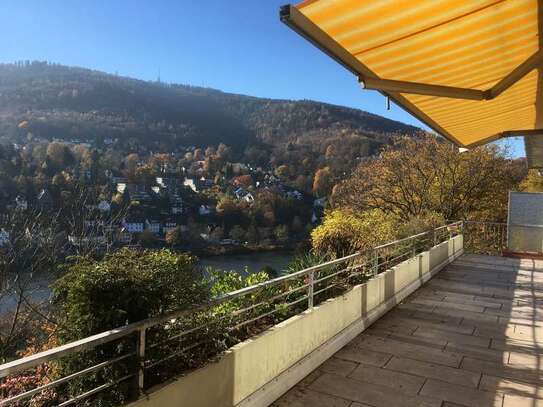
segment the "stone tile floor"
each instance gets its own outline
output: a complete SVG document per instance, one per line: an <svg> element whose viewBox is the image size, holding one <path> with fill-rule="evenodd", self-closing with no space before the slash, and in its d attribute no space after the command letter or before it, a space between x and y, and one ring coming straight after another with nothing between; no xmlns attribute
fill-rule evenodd
<svg viewBox="0 0 543 407"><path fill-rule="evenodd" d="M543 406L543 319L543 260L516 259L467 254L458 259L338 352L272 405L276 407L363 407L424 406L447 407L471 406L528 407Z"/></svg>

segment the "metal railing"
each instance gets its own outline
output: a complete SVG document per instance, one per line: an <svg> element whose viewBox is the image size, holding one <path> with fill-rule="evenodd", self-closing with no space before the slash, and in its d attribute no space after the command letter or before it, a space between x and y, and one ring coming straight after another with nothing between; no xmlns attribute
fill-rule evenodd
<svg viewBox="0 0 543 407"><path fill-rule="evenodd" d="M326 300L340 295L354 285L361 283L398 264L462 233L462 222L455 222L448 225L379 246L367 251L357 253L330 261L223 295L204 304L162 316L145 320L104 332L40 353L0 365L0 383L31 375L39 369L54 372L43 382L14 394L2 394L0 406L22 405L37 397L47 397L50 405L68 406L100 401L100 405L117 405L140 396L149 388L188 370L203 365L229 347L290 317L308 310Z"/></svg>
<svg viewBox="0 0 543 407"><path fill-rule="evenodd" d="M463 221L464 246L464 250L470 253L492 255L502 255L507 249L507 223L476 221Z"/></svg>
<svg viewBox="0 0 543 407"><path fill-rule="evenodd" d="M495 222L473 221L463 221L464 229L464 242L465 250L472 253L492 255L517 254L515 255L528 254L541 254L543 251L543 226L530 224L510 224Z"/></svg>

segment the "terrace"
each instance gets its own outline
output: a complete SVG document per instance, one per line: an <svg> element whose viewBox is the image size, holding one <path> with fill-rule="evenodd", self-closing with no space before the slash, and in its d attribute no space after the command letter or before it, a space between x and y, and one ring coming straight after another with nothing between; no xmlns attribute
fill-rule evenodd
<svg viewBox="0 0 543 407"><path fill-rule="evenodd" d="M542 295L543 260L515 259L484 255L464 254L335 354L272 405L279 407L296 406L458 406L541 406L543 394L539 386L542 375L541 365L542 325L539 308Z"/></svg>
<svg viewBox="0 0 543 407"><path fill-rule="evenodd" d="M511 227L522 234L539 226L454 222L441 227L233 292L192 308L118 328L0 366L0 377L5 381L24 373L61 366L63 374L44 384L1 399L0 405L26 405L46 393L55 392L57 405L204 406L392 406L541 406L541 315L543 261L532 258L503 258L514 242ZM281 10L281 19L356 75L364 87L378 90L460 147L471 147L502 137L525 134L529 166L543 167L543 147L540 67L543 59L540 48L541 2L536 0L463 2L440 1L438 12L428 11L433 2L416 1L400 10L393 1L374 2L342 1L343 7L332 8L322 0L308 0L297 6L287 6ZM345 40L353 27L359 27L357 39ZM520 18L525 32L516 29Z"/></svg>
<svg viewBox="0 0 543 407"><path fill-rule="evenodd" d="M467 254L465 250L499 254L503 249L505 225L457 222L429 231L234 292L192 309L126 326L0 366L0 376L9 378L21 373L56 365L68 360L81 360L69 373L46 384L1 400L0 405L20 405L54 388L62 406L99 402L114 405L135 400L132 406L179 405L195 406L290 405L369 405L373 406L402 405L442 405L443 401L466 405L506 405L540 397L537 386L539 379L538 307L542 261ZM225 352L212 344L229 340L236 333L235 339ZM211 359L201 367L189 364L195 358Z"/></svg>

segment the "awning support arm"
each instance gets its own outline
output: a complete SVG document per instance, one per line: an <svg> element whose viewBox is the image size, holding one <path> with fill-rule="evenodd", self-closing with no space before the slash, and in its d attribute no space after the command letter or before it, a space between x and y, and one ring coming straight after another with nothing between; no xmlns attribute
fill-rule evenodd
<svg viewBox="0 0 543 407"><path fill-rule="evenodd" d="M538 67L543 65L543 50L540 49L526 60L500 81L492 87L489 91L490 95L490 99L495 98L517 82L534 69L538 68Z"/></svg>
<svg viewBox="0 0 543 407"><path fill-rule="evenodd" d="M378 90L403 93L416 94L443 97L464 99L477 100L485 100L487 96L485 91L473 89L453 87L420 83L383 79L365 77L367 78L360 77L359 82L364 89Z"/></svg>
<svg viewBox="0 0 543 407"><path fill-rule="evenodd" d="M359 81L363 88L374 90L404 93L426 95L440 97L475 100L492 100L498 96L521 79L530 72L543 64L543 51L539 50L531 56L491 88L485 91L475 89L454 87L421 83L360 76Z"/></svg>
<svg viewBox="0 0 543 407"><path fill-rule="evenodd" d="M468 145L469 148L480 146L488 143L494 141L504 138L515 137L527 137L539 135L543 135L543 129L528 129L524 130L513 130L501 132L486 138L474 143Z"/></svg>

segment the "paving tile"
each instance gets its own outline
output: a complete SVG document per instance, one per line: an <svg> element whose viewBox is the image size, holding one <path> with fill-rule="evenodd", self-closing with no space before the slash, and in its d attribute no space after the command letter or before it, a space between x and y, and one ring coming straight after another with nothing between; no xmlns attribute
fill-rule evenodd
<svg viewBox="0 0 543 407"><path fill-rule="evenodd" d="M424 377L438 379L448 383L452 383L469 387L477 388L481 375L480 373L468 371L461 369L448 367L431 363L402 358L394 357L383 367L386 369L408 373Z"/></svg>
<svg viewBox="0 0 543 407"><path fill-rule="evenodd" d="M306 388L294 387L282 397L271 405L274 407L347 407L351 405L351 401L317 392Z"/></svg>
<svg viewBox="0 0 543 407"><path fill-rule="evenodd" d="M542 400L525 397L510 395L505 394L504 399L503 407L543 407L543 402Z"/></svg>
<svg viewBox="0 0 543 407"><path fill-rule="evenodd" d="M310 387L315 390L327 393L326 394L351 400L360 403L365 403L377 407L389 407L393 406L412 407L441 407L442 400L430 397L426 397L417 395L409 395L403 392L389 387L372 384L364 383L357 380L346 378L340 376L328 374L325 374L315 381Z"/></svg>
<svg viewBox="0 0 543 407"><path fill-rule="evenodd" d="M419 304L449 309L466 311L477 312L481 313L485 310L484 306L470 305L463 304L451 302L419 299L415 299L410 302L412 303Z"/></svg>
<svg viewBox="0 0 543 407"><path fill-rule="evenodd" d="M433 329L429 329L424 327L416 330L413 334L415 336L425 337L428 338L439 339L456 343L464 344L476 347L488 348L490 343L490 338L478 337L469 335L465 335L456 333L445 332Z"/></svg>
<svg viewBox="0 0 543 407"><path fill-rule="evenodd" d="M432 322L446 323L452 326L455 325L460 325L463 320L463 318L459 316L438 314L434 313L431 311L419 311L413 312L412 317L416 319L421 319L426 320Z"/></svg>
<svg viewBox="0 0 543 407"><path fill-rule="evenodd" d="M372 383L394 388L410 394L417 394L425 381L425 378L416 376L409 374L398 372L372 366L360 365L349 375L350 378L368 383Z"/></svg>
<svg viewBox="0 0 543 407"><path fill-rule="evenodd" d="M493 376L514 379L536 384L541 380L542 376L541 371L536 371L536 370L518 366L505 365L501 363L487 361L465 357L462 361L461 368L467 370L484 373Z"/></svg>
<svg viewBox="0 0 543 407"><path fill-rule="evenodd" d="M472 407L497 406L502 406L503 395L498 395L488 392L482 391L467 387L457 385L432 379L428 379L424 385L420 393L422 395L440 399L447 401Z"/></svg>
<svg viewBox="0 0 543 407"><path fill-rule="evenodd" d="M469 346L470 345L462 344L455 343L449 342L445 348L446 351L473 357L479 359L491 361L504 364L508 362L509 358L509 352L500 350L492 349L487 349Z"/></svg>
<svg viewBox="0 0 543 407"><path fill-rule="evenodd" d="M461 310L454 310L448 309L441 307L435 307L432 313L439 315L461 317L467 324L471 324L476 325L481 322L486 323L498 323L498 316L484 313L472 312Z"/></svg>
<svg viewBox="0 0 543 407"><path fill-rule="evenodd" d="M352 344L349 344L336 353L333 357L345 360L381 367L392 357L392 354L376 351L369 349L363 349Z"/></svg>
<svg viewBox="0 0 543 407"><path fill-rule="evenodd" d="M383 326L391 326L398 327L399 330L404 327L407 329L413 329L417 327L425 327L439 330L447 332L461 333L463 334L470 335L475 331L475 326L465 326L446 323L448 322L436 321L435 322L408 316L400 317L394 317L392 316L378 321L374 326L380 327Z"/></svg>
<svg viewBox="0 0 543 407"><path fill-rule="evenodd" d="M475 328L473 335L476 336L480 336L490 338L505 338L510 336L508 335L515 335L515 326L513 325L506 326L502 325L495 325L491 327L481 324Z"/></svg>
<svg viewBox="0 0 543 407"><path fill-rule="evenodd" d="M358 365L358 363L347 360L341 359L335 357L331 357L318 368L324 372L336 374L346 376L353 372Z"/></svg>
<svg viewBox="0 0 543 407"><path fill-rule="evenodd" d="M461 355L449 352L444 352L440 350L429 348L425 346L407 343L388 338L381 338L368 335L356 338L353 342L355 345L363 348L395 355L396 356L405 357L417 360L426 361L447 366L458 367L462 358Z"/></svg>
<svg viewBox="0 0 543 407"><path fill-rule="evenodd" d="M443 350L448 341L442 339L434 338L419 337L411 335L402 335L404 334L383 330L377 329L375 330L368 330L365 334L398 341L404 343L406 343L423 346L440 350Z"/></svg>
<svg viewBox="0 0 543 407"><path fill-rule="evenodd" d="M514 380L497 377L484 374L479 385L479 389L491 392L495 392L503 394L507 394L522 397L526 397L542 399L543 397L543 388L540 386L523 382L518 380Z"/></svg>
<svg viewBox="0 0 543 407"><path fill-rule="evenodd" d="M504 304L510 303L501 299L485 296L475 296L474 298L474 302L479 303L491 304L491 303L502 306Z"/></svg>
<svg viewBox="0 0 543 407"><path fill-rule="evenodd" d="M304 387L308 386L309 385L313 382L324 373L320 369L316 369L299 382L298 382L297 386Z"/></svg>
<svg viewBox="0 0 543 407"><path fill-rule="evenodd" d="M491 342L490 348L505 351L509 351L523 353L528 353L541 354L542 349L540 343L529 340L520 339L514 338L493 338Z"/></svg>
<svg viewBox="0 0 543 407"><path fill-rule="evenodd" d="M526 353L510 352L510 356L508 362L511 366L521 366L527 368L531 368L535 370L543 371L543 355L534 353ZM540 350L543 352L543 349Z"/></svg>

